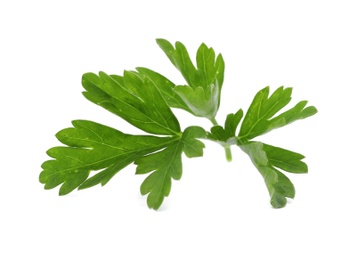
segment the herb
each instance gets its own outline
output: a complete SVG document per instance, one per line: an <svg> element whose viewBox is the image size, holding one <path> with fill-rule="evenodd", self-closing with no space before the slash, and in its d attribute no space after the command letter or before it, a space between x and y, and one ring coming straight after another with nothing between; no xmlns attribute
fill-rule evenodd
<svg viewBox="0 0 358 260"><path fill-rule="evenodd" d="M276 116L290 101L292 89L280 87L269 96L269 87L260 90L254 98L245 116L243 110L239 109L236 113L227 115L224 125L220 127L215 118L220 105L220 97L224 76L224 61L221 54L216 56L214 50L203 44L198 48L195 67L186 48L182 43L176 41L175 46L163 39L158 39L157 43L186 80L187 85L176 85L160 74L147 68L138 68L134 71L125 71L122 76L116 75L108 75L104 72L83 74L82 83L85 90L82 94L90 101L117 115L148 134L142 135L130 135L101 124L85 120L76 120L72 122L73 127L64 129L56 134L57 139L66 146L50 148L47 153L52 159L43 163L39 181L45 185L45 189L52 189L61 184L59 195L65 195L76 189L85 189L99 184L104 185L118 172L133 162L136 166L136 174L149 174L140 187L141 194L146 195L149 208L158 209L171 190L172 180L180 180L182 173L182 153L190 158L203 156L204 143L198 139L214 141L224 147L227 160L231 161L231 146L237 146L248 155L264 179L271 198L271 205L276 208L285 207L288 198L294 198L295 192L293 184L280 170L293 173L307 173L308 167L302 160L304 155L252 140L274 129L313 115L317 112L315 107L307 106L307 101L302 101L290 109ZM180 108L198 117L205 117L215 125L208 131L198 126L191 126L183 130L170 108ZM94 175L90 176L91 171L97 171Z"/></svg>

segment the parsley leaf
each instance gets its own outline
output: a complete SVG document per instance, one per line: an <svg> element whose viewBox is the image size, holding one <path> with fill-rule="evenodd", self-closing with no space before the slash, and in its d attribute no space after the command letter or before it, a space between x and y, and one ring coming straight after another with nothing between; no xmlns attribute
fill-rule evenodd
<svg viewBox="0 0 358 260"><path fill-rule="evenodd" d="M251 160L263 177L271 197L271 205L275 208L280 208L285 206L287 202L286 198L294 198L295 194L295 188L289 179L281 172L276 168L280 168L288 172L297 173L307 173L307 165L300 160L305 157L300 154L276 147L271 146L260 142L250 142L239 147L248 154Z"/></svg>
<svg viewBox="0 0 358 260"><path fill-rule="evenodd" d="M162 39L157 39L157 43L165 53L172 63L182 74L188 84L189 85L179 85L174 87L174 91L178 94L190 109L195 116L208 118L209 120L213 121L219 108L221 91L224 78L224 61L222 56L220 53L216 58L213 48L208 48L203 42L197 50L196 59L197 69L193 64L186 48L181 42L176 42L174 47L169 41Z"/></svg>
<svg viewBox="0 0 358 260"><path fill-rule="evenodd" d="M304 156L298 153L293 152L288 150L277 147L272 146L265 144L263 144L263 149L265 152L272 166L279 168L287 172L296 173L306 173L308 172L308 168L306 164L301 160L304 159Z"/></svg>
<svg viewBox="0 0 358 260"><path fill-rule="evenodd" d="M250 141L251 139L268 132L276 128L284 126L297 120L306 118L313 115L318 112L314 106L305 107L308 101L302 101L292 108L273 118L279 111L289 103L291 99L292 89L280 87L269 97L269 86L258 92L254 98L242 123L238 137L238 144L241 149L248 154L254 164L263 177L271 197L271 205L276 208L280 208L285 206L287 201L286 197L290 198L294 198L295 192L294 186L288 178L276 168L293 173L307 173L308 169L306 164L301 161L304 157L303 155L280 148L257 142Z"/></svg>
<svg viewBox="0 0 358 260"><path fill-rule="evenodd" d="M269 98L269 87L266 87L257 93L252 102L243 121L239 134L240 141L244 142L258 136L270 131L273 129L284 126L297 120L306 118L313 115L318 112L314 106L306 107L307 101L301 101L296 106L285 112L273 118L272 117L290 102L291 98L292 88L279 87Z"/></svg>
<svg viewBox="0 0 358 260"><path fill-rule="evenodd" d="M295 198L295 189L292 183L281 171L293 173L308 173L308 166L303 162L304 156L298 153L263 143L253 139L274 129L314 115L318 111L312 106L306 107L307 101L298 102L294 107L276 116L291 100L292 88L280 87L269 97L269 87L260 90L255 96L246 114L240 109L235 113L228 114L223 126L219 125L215 118L219 108L221 91L224 78L224 61L221 54L216 56L214 50L203 43L197 50L195 67L185 46L177 41L174 47L168 40L158 39L157 43L177 69L181 72L188 85L177 85L159 73L147 68L137 67L135 71L124 71L123 75L109 75L103 72L96 73L85 73L82 77L83 95L90 101L117 115L129 123L146 133L142 135L131 135L101 124L86 120L74 120L71 127L59 131L55 136L64 145L51 148L46 152L52 159L45 161L42 165L39 181L44 184L45 189L51 189L60 186L59 195L65 195L76 189L84 189L100 184L105 185L119 172L130 164L134 163L138 175L148 174L140 188L141 195L147 195L148 207L157 210L170 193L172 180L179 180L182 175L182 153L191 158L203 156L204 143L198 139L212 140L221 145L225 150L227 160L232 161L231 146L238 147L249 156L252 162L264 179L274 208L285 207L288 198ZM195 116L208 118L213 124L209 132L198 126L188 126L183 131L171 108L183 109Z"/></svg>
<svg viewBox="0 0 358 260"><path fill-rule="evenodd" d="M158 88L161 92L163 97L169 106L175 108L179 108L185 110L190 113L194 114L182 99L174 90L175 84L168 79L166 78L162 75L152 70L146 68L140 67L139 67L135 69L144 77L146 77L154 82L154 83Z"/></svg>
<svg viewBox="0 0 358 260"><path fill-rule="evenodd" d="M297 120L302 119L313 115L318 112L315 107L305 107L308 101L302 101L292 108L275 117L274 116L291 101L292 88L279 87L269 98L269 86L258 92L254 98L244 118L238 135L236 135L236 130L243 116L243 112L241 109L235 114L229 114L226 119L225 123L225 127L219 126L214 126L208 134L208 138L220 144L225 148L228 161L232 159L231 154L227 148L231 145L238 145L244 152L248 154L251 160L263 177L271 197L271 205L276 208L285 207L288 198L294 198L295 192L294 186L288 178L281 172L277 168L293 173L307 173L308 169L307 165L301 161L304 157L303 155L280 148L250 140L256 137L266 133L276 128L284 126Z"/></svg>
<svg viewBox="0 0 358 260"><path fill-rule="evenodd" d="M236 134L237 128L243 116L243 112L241 108L234 114L228 114L225 121L224 127L220 126L221 125L216 125L211 128L211 132L208 133L208 138L212 140L216 141L222 144L236 144L237 142L236 138L237 140Z"/></svg>
<svg viewBox="0 0 358 260"><path fill-rule="evenodd" d="M83 86L87 91L83 93L86 98L95 103L103 107L121 117L133 125L149 133L158 134L171 135L180 133L180 126L178 121L170 109L165 102L155 83L147 78L142 77L136 72L125 71L123 76L114 75L110 76L101 71L98 75L91 73L87 73L83 75L82 82Z"/></svg>
<svg viewBox="0 0 358 260"><path fill-rule="evenodd" d="M174 142L177 138L171 137L139 136L129 135L109 127L94 122L83 120L76 120L72 122L74 128L66 128L56 134L57 139L68 147L55 147L48 150L47 154L56 160L45 161L42 165L43 170L40 175L40 182L45 184L45 189L51 189L61 184L60 195L67 194L81 185L83 189L101 183L104 185L120 170L142 156L163 148ZM94 176L86 181L91 171L105 169Z"/></svg>
<svg viewBox="0 0 358 260"><path fill-rule="evenodd" d="M222 145L225 150L227 161L231 161L232 159L231 151L230 146L233 145L237 144L238 141L236 135L236 130L243 116L243 112L240 108L235 114L228 114L226 119L225 122L224 127L219 125L214 125L211 129L207 134L208 139L212 140Z"/></svg>
<svg viewBox="0 0 358 260"><path fill-rule="evenodd" d="M138 159L134 162L137 165L136 174L142 174L152 172L141 185L141 191L142 195L149 194L147 198L147 203L150 208L158 209L162 203L165 196L168 196L171 188L171 179L178 180L182 177L182 166L181 155L183 151L189 158L202 156L203 152L204 144L194 137L205 137L205 130L198 127L190 127L185 130L181 139L174 142L166 148L156 153L153 153Z"/></svg>

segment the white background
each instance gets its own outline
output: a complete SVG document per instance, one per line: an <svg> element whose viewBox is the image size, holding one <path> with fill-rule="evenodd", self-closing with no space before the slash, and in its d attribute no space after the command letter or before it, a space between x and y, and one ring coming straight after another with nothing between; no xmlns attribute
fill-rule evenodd
<svg viewBox="0 0 358 260"><path fill-rule="evenodd" d="M357 166L357 98L358 40L357 36L358 10L354 1L183 1L14 1L0 1L0 111L1 115L0 242L0 259L278 259L358 259ZM283 209L272 209L263 180L250 161L239 149L233 149L233 162L226 163L222 149L215 144L206 142L205 157L196 159L183 158L184 171L182 180L173 183L171 194L158 212L147 209L145 197L140 196L139 188L144 176L135 176L133 165L120 172L104 187L97 187L82 191L76 191L65 197L58 197L58 189L45 191L38 180L42 162L49 159L45 150L60 144L53 135L59 130L69 126L72 119L88 119L114 127L129 133L139 132L119 118L89 102L81 94L81 77L83 73L103 71L120 74L126 69L145 66L162 73L178 84L183 83L183 79L155 43L158 37L183 42L193 55L202 41L224 55L226 70L221 106L217 119L222 123L226 115L240 108L246 110L256 91L268 85L273 89L282 85L294 88L292 104L305 98L320 111L317 115L268 134L258 140L305 154L309 170L307 175L287 174L296 187L296 197ZM210 123L179 111L175 111L183 125L198 124L208 129Z"/></svg>

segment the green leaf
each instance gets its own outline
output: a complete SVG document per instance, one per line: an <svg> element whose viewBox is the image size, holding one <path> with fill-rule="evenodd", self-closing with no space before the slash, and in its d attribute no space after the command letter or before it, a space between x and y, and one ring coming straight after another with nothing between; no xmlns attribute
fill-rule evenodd
<svg viewBox="0 0 358 260"><path fill-rule="evenodd" d="M112 75L110 76L101 71L98 76L92 73L85 73L82 78L82 85L87 91L83 93L86 98L91 101L118 115L128 122L142 130L152 134L177 135L180 133L180 126L178 121L163 98L161 93L155 85L153 81L147 78L141 77L138 73L134 72L126 71L123 76Z"/></svg>
<svg viewBox="0 0 358 260"><path fill-rule="evenodd" d="M205 148L205 145L200 141L196 139L198 138L202 138L202 139L206 138L206 133L204 129L200 127L196 126L193 126L186 128L183 134L182 140L183 146L183 151L188 158L199 157L203 156L203 148Z"/></svg>
<svg viewBox="0 0 358 260"><path fill-rule="evenodd" d="M239 124L243 116L243 112L242 109L239 109L235 114L231 114L233 113L227 115L225 123L225 129L229 136L232 137L236 136L236 131Z"/></svg>
<svg viewBox="0 0 358 260"><path fill-rule="evenodd" d="M216 125L211 128L209 133L208 134L208 139L215 141L222 144L226 144L227 140L231 137L227 131L221 126L220 125Z"/></svg>
<svg viewBox="0 0 358 260"><path fill-rule="evenodd" d="M269 87L266 87L257 93L249 108L241 126L239 137L240 142L246 142L246 141L263 134L273 129L284 126L297 120L305 118L314 115L317 111L315 107L305 107L308 101L301 101L293 108L273 118L272 117L290 102L291 98L292 88L287 88L279 87L269 98Z"/></svg>
<svg viewBox="0 0 358 260"><path fill-rule="evenodd" d="M215 117L220 105L220 100L221 90L224 78L224 61L221 54L216 57L213 49L208 47L203 43L198 49L196 56L197 69L194 65L185 46L179 42L175 42L175 47L166 40L162 39L157 39L158 44L173 64L181 73L189 85L174 87L174 90L181 98L193 113L196 116L209 118L208 119L212 121Z"/></svg>
<svg viewBox="0 0 358 260"><path fill-rule="evenodd" d="M265 144L263 144L263 149L265 152L271 165L281 169L287 172L296 173L307 173L308 169L307 165L303 162L304 156L298 153L293 152L288 150L273 146Z"/></svg>
<svg viewBox="0 0 358 260"><path fill-rule="evenodd" d="M174 90L181 98L186 104L195 116L209 118L207 119L211 120L215 118L219 105L218 100L220 95L219 88L217 84L212 84L206 88L199 86L195 88L186 85L180 86L175 86Z"/></svg>
<svg viewBox="0 0 358 260"><path fill-rule="evenodd" d="M100 184L103 186L107 184L112 178L113 176L130 164L136 159L140 157L142 155L137 154L133 154L135 155L132 155L122 159L122 158L116 163L106 168L100 172L89 178L82 183L78 188L80 190L92 187L96 185Z"/></svg>
<svg viewBox="0 0 358 260"><path fill-rule="evenodd" d="M94 122L82 120L76 120L72 122L74 127L65 129L58 132L56 136L67 147L55 147L48 150L48 155L56 160L47 160L42 165L43 170L40 175L40 182L45 184L45 189L51 189L63 183L60 189L60 195L65 195L77 188L82 184L82 188L90 187L99 183L105 184L120 170L140 157L166 147L177 139L173 137L137 136L125 134L112 128ZM90 171L100 170L105 169L96 175L85 182L89 175Z"/></svg>
<svg viewBox="0 0 358 260"><path fill-rule="evenodd" d="M133 71L124 71L123 75L108 75L104 72L83 74L82 83L85 90L83 94L90 101L119 116L137 128L154 135L130 135L100 124L85 120L73 120L73 126L62 130L55 135L64 146L50 148L47 153L52 159L43 162L39 180L45 185L45 189L51 189L60 186L59 191L60 195L65 195L77 188L84 189L100 184L105 185L120 171L133 162L136 166L136 174L148 174L141 186L140 190L143 195L147 195L147 203L150 208L158 209L170 193L172 180L179 180L182 175L182 153L190 158L203 156L204 143L198 139L208 139L220 144L224 148L227 161L232 161L231 145L237 145L248 154L251 160L263 177L271 198L271 205L276 208L284 207L288 198L294 198L295 192L293 184L280 170L293 173L308 173L308 167L303 161L303 155L285 149L250 140L275 128L281 127L300 119L304 119L317 113L316 107L310 106L306 107L307 101L298 102L294 107L277 115L291 100L292 89L280 87L270 95L268 86L257 93L244 117L241 108L234 114L228 114L223 126L219 125L215 118L220 105L220 98L224 75L225 64L221 54L216 55L214 50L203 43L197 50L194 64L186 48L180 41L173 45L165 39L158 39L157 43L174 65L181 73L186 81L185 85L176 85L161 74L149 69L140 67ZM171 108L183 109L196 116L208 118L214 125L209 132L198 126L189 126L183 132ZM239 131L237 129L242 119L242 124Z"/></svg>
<svg viewBox="0 0 358 260"><path fill-rule="evenodd" d="M149 194L147 198L147 203L149 208L158 209L161 205L165 197L169 195L171 188L171 179L178 180L182 177L182 164L181 155L183 151L189 158L202 156L203 152L204 144L195 138L205 138L205 130L199 127L193 126L185 129L181 139L174 142L164 149L155 153L150 154L140 158L133 162L137 165L136 174L140 174L151 173L144 181L141 186L141 194L144 195Z"/></svg>
<svg viewBox="0 0 358 260"><path fill-rule="evenodd" d="M135 69L142 75L149 78L149 79L153 81L154 85L160 90L165 100L170 107L183 109L191 113L193 113L186 104L181 98L174 90L175 84L160 74L156 72L146 68L139 67Z"/></svg>
<svg viewBox="0 0 358 260"><path fill-rule="evenodd" d="M160 47L165 53L172 63L182 74L185 79L188 83L190 85L194 85L195 73L196 69L191 60L188 52L185 46L180 42L176 42L175 45L175 49L174 47L170 42L164 39L157 39L157 43Z"/></svg>
<svg viewBox="0 0 358 260"><path fill-rule="evenodd" d="M231 145L236 144L237 140L236 135L236 130L243 116L243 112L240 108L235 114L228 114L225 121L225 129L221 126L217 125L212 127L210 133L208 133L208 138L214 141L216 141L222 144L227 144Z"/></svg>
<svg viewBox="0 0 358 260"><path fill-rule="evenodd" d="M317 109L313 106L305 107L308 102L306 101L302 101L294 105L296 106L292 108L276 117L271 120L273 126L274 124L275 128L281 127L297 120L306 118L311 116L317 113Z"/></svg>
<svg viewBox="0 0 358 260"><path fill-rule="evenodd" d="M251 160L255 166L261 174L265 181L268 190L271 197L271 205L275 208L280 208L285 206L287 202L287 198L294 198L295 194L295 189L293 185L289 179L285 175L275 168L273 167L274 165L272 161L272 153L273 151L269 145L266 145L260 142L250 142L239 146L244 152L248 154ZM268 151L270 152L265 151L265 147Z"/></svg>
<svg viewBox="0 0 358 260"><path fill-rule="evenodd" d="M215 54L213 48L208 48L203 42L199 48L196 55L197 68L198 68L196 72L197 78L194 83L198 86L208 86L217 80L220 90L221 90L224 78L224 62L223 58L220 53L216 59Z"/></svg>
<svg viewBox="0 0 358 260"><path fill-rule="evenodd" d="M144 195L149 194L147 198L147 203L149 208L158 209L162 203L165 197L169 195L171 188L171 179L180 180L182 173L182 162L181 160L182 144L179 140L163 150L153 154L150 154L144 157L138 159L134 162L137 166L136 174L142 174L152 172L144 181L141 186L141 194Z"/></svg>

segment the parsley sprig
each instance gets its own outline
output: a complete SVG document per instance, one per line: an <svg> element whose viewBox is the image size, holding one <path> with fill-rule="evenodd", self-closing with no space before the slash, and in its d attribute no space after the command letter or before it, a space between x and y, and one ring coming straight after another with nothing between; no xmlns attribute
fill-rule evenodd
<svg viewBox="0 0 358 260"><path fill-rule="evenodd" d="M56 134L57 139L66 146L53 147L46 152L52 159L43 163L39 179L46 189L51 189L60 185L59 194L64 196L76 189L84 189L100 184L105 185L121 170L132 163L136 164L136 174L149 174L140 187L141 195L147 195L148 208L158 209L169 194L173 180L179 180L182 175L182 153L190 158L203 156L204 143L199 139L213 141L224 147L228 162L232 160L231 147L236 146L248 155L256 168L263 177L271 198L271 205L275 208L285 207L288 198L294 198L295 192L293 184L281 171L293 173L308 173L308 166L301 160L305 157L298 153L263 143L253 139L274 129L313 115L317 112L315 107L307 106L307 101L298 102L295 106L277 115L291 100L292 88L279 87L270 95L269 87L265 87L256 94L246 114L240 108L236 113L228 114L223 126L219 125L215 118L219 108L225 67L222 55L216 55L213 49L201 44L197 51L195 67L185 46L177 41L174 46L165 39L157 39L157 43L172 63L182 74L187 84L178 86L159 73L149 69L140 67L133 71L124 71L123 75L108 75L104 72L83 74L82 83L85 90L82 94L90 101L117 115L148 134L141 135L131 135L101 124L86 120L76 120L72 122L73 127L64 129ZM208 132L199 126L190 126L183 130L171 108L182 109L197 117L204 117L212 122L213 126ZM90 177L92 171L97 172Z"/></svg>

